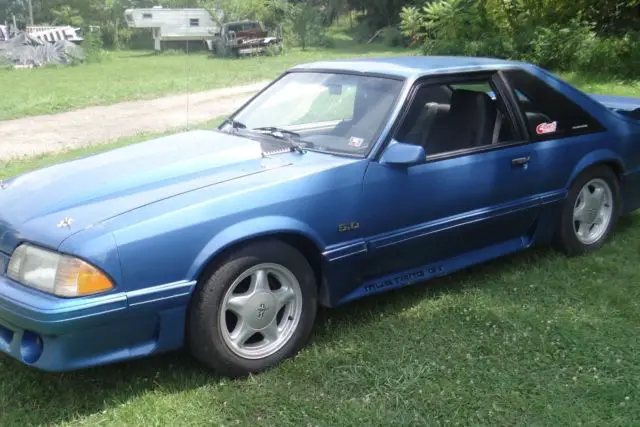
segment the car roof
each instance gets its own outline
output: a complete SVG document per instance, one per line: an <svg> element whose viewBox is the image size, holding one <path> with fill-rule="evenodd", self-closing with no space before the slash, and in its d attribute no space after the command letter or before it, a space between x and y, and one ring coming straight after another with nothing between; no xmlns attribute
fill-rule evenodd
<svg viewBox="0 0 640 427"><path fill-rule="evenodd" d="M365 58L319 61L302 64L292 67L289 71L318 70L325 70L349 72L379 74L387 75L402 78L416 78L430 74L445 73L459 71L480 71L484 69L497 69L527 66L524 63L493 58L458 56L395 56L397 57Z"/></svg>

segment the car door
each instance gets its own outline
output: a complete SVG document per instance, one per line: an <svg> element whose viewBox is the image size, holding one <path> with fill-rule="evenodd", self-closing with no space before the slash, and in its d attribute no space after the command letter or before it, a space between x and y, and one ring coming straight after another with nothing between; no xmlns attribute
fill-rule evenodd
<svg viewBox="0 0 640 427"><path fill-rule="evenodd" d="M521 144L525 138L523 129L508 99L501 98L506 89L494 73L456 76L435 82L427 81L416 87L407 107L404 123L400 125L394 136L406 140L409 134L427 136L425 140L407 142L423 144L428 155L424 163L406 167L391 166L376 160L371 163L365 175L363 185L363 207L360 224L368 244L369 256L364 280L419 267L424 275L439 274L523 248L529 244L539 209L539 190L542 170L530 144ZM436 144L437 128L439 112L423 114L413 111L416 98L419 106L427 105L431 108L446 110L447 106L438 99L435 108L427 96L420 96L420 89L436 84L470 97L471 102L487 103L486 98L478 93L493 94L496 115L474 112L468 104L461 108L452 100L443 118L453 112L463 118L469 117L469 123L448 121L446 135ZM488 141L478 144L477 134L464 131L464 126L483 127L489 119L492 127L487 133ZM416 132L411 126L419 117L433 115L430 130ZM469 147L459 146L459 139L476 141ZM455 148L451 152L445 147L449 144ZM495 133L496 125L503 131Z"/></svg>

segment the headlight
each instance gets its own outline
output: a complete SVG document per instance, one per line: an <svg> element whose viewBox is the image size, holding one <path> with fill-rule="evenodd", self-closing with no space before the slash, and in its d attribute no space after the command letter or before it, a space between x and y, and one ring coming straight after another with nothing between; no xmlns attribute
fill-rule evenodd
<svg viewBox="0 0 640 427"><path fill-rule="evenodd" d="M74 297L88 295L107 291L113 288L113 282L99 270L83 261L76 258L46 250L27 244L22 244L15 250L10 260L7 271L8 276L15 281L27 286L60 296L67 297Z"/></svg>

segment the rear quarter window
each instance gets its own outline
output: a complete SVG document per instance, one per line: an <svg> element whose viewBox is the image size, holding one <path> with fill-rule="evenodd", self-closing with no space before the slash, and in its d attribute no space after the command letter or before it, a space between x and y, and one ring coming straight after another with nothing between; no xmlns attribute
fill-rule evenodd
<svg viewBox="0 0 640 427"><path fill-rule="evenodd" d="M577 104L555 89L540 79L523 70L507 70L504 74L513 91L521 110L530 135L533 140L541 140L580 135L604 131L604 127L593 117Z"/></svg>

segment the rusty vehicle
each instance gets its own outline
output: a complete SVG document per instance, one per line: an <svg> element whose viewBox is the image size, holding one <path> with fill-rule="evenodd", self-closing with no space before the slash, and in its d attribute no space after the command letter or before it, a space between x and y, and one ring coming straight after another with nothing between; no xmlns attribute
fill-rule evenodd
<svg viewBox="0 0 640 427"><path fill-rule="evenodd" d="M216 35L213 40L208 41L209 48L214 55L225 56L239 56L265 53L270 49L276 52L280 52L282 45L282 37L278 35L270 36L268 32L260 21L250 20L245 20L241 21L229 22L222 25L220 33Z"/></svg>

